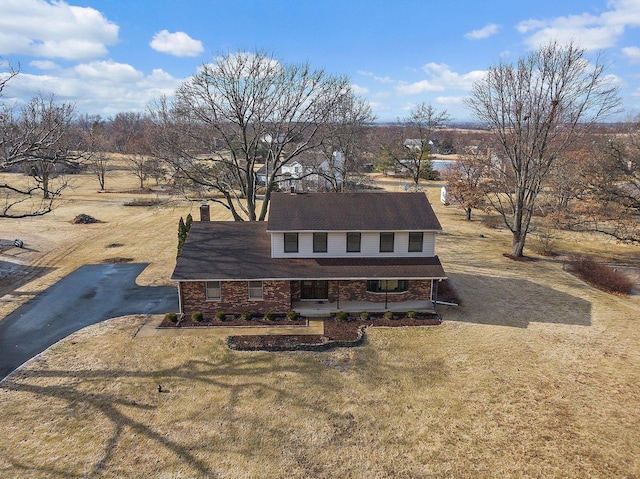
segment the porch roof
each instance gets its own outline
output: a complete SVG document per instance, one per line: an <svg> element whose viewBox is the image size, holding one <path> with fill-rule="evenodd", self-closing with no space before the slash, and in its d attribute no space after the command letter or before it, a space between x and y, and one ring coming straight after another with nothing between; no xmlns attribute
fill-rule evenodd
<svg viewBox="0 0 640 479"><path fill-rule="evenodd" d="M243 222L194 222L171 279L175 281L238 280L290 280L313 279L349 280L360 279L420 279L445 278L446 276L438 257L332 258L272 258L270 252L270 237L266 230L267 226L265 222Z"/></svg>

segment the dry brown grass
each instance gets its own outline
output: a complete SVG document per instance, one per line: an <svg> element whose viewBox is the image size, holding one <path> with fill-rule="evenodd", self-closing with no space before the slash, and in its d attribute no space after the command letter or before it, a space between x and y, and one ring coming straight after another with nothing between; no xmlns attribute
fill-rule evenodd
<svg viewBox="0 0 640 479"><path fill-rule="evenodd" d="M501 255L509 250L509 233L482 227L479 221L465 222L461 212L440 206L436 186L428 191L447 234L438 239L438 252L461 297L462 307L442 309L444 325L427 328L368 329L365 346L326 353L240 353L227 350L220 339L205 337L134 338L144 317L119 318L83 330L58 344L0 384L0 477L285 477L289 478L554 477L638 477L640 473L640 310L637 296L615 297L590 287L562 269L561 260L539 257L530 262L513 262ZM121 208L122 199L105 204L103 198L79 196L50 218L33 220L27 232L48 239L49 232L36 228L35 223L58 225L59 243L35 260L56 270L35 280L41 286L87 261L96 262L115 252L106 245L121 242L117 254L152 263L142 279L147 283L166 281L173 264L177 218L188 213L188 204L148 212ZM559 234L558 253L594 252L611 261L631 261L638 249L604 242L600 238ZM106 222L87 226L81 240L68 220L82 211ZM72 248L68 256L59 251L63 243ZM402 184L389 183L388 189L401 189ZM169 392L157 393L158 383Z"/></svg>

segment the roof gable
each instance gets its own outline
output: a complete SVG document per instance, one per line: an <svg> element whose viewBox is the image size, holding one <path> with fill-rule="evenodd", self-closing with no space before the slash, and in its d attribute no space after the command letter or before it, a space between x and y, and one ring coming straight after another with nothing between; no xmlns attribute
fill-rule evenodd
<svg viewBox="0 0 640 479"><path fill-rule="evenodd" d="M267 231L271 232L280 231L418 231L441 230L440 224L429 202L424 193L398 193L361 192L357 193L272 193Z"/></svg>

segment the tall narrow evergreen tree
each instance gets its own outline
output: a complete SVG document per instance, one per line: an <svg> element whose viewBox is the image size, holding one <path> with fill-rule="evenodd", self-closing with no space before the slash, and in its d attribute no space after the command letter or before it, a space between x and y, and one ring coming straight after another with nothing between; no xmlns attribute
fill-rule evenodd
<svg viewBox="0 0 640 479"><path fill-rule="evenodd" d="M179 257L187 237L188 231L184 219L181 217L179 221L178 228L178 240L177 253L177 257Z"/></svg>

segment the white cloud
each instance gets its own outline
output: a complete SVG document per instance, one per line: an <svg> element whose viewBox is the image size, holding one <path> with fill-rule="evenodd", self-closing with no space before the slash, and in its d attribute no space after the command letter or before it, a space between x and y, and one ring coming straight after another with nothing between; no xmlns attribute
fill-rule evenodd
<svg viewBox="0 0 640 479"><path fill-rule="evenodd" d="M438 103L446 105L453 105L457 106L463 104L464 100L467 97L461 96L439 96L434 100Z"/></svg>
<svg viewBox="0 0 640 479"><path fill-rule="evenodd" d="M137 70L130 65L126 64L118 63L111 61L99 61L86 64L77 65L73 69L79 79L83 80L116 82L120 83L127 82L134 82L143 77L143 73Z"/></svg>
<svg viewBox="0 0 640 479"><path fill-rule="evenodd" d="M365 87L362 87L356 84L351 83L351 89L355 94L360 95L365 95L369 93L369 89Z"/></svg>
<svg viewBox="0 0 640 479"><path fill-rule="evenodd" d="M36 60L35 60L28 63L32 66L39 69L44 71L49 70L55 70L59 68L59 65L54 62L47 60L40 61Z"/></svg>
<svg viewBox="0 0 640 479"><path fill-rule="evenodd" d="M9 82L3 93L3 100L7 102L21 102L40 93L54 93L58 101L69 101L76 105L77 110L82 113L98 114L108 117L123 111L144 111L150 101L164 95L171 96L183 80L175 78L161 69L155 69L150 75L146 75L130 65L108 61L97 61L78 65L72 68L59 68L42 75L22 73L13 81Z"/></svg>
<svg viewBox="0 0 640 479"><path fill-rule="evenodd" d="M445 89L442 85L438 85L429 80L422 80L417 82L409 83L401 81L397 87L397 91L402 94L412 95L426 92L441 91Z"/></svg>
<svg viewBox="0 0 640 479"><path fill-rule="evenodd" d="M179 57L195 57L202 53L204 49L201 41L193 39L187 34L183 32L179 32L171 33L167 30L162 30L154 35L153 40L148 44L155 50L164 53Z"/></svg>
<svg viewBox="0 0 640 479"><path fill-rule="evenodd" d="M83 60L100 57L107 54L107 46L115 44L118 40L118 26L108 20L98 11L92 8L71 6L62 0L50 2L45 0L1 0L0 5L0 55L14 54L48 58L61 58L71 60Z"/></svg>
<svg viewBox="0 0 640 479"><path fill-rule="evenodd" d="M640 48L635 46L633 47L628 47L622 48L622 53L628 58L631 63L640 63Z"/></svg>
<svg viewBox="0 0 640 479"><path fill-rule="evenodd" d="M474 82L484 76L485 72L481 71L473 71L462 74L452 71L447 64L428 63L421 68L427 76L427 78L413 83L401 82L397 87L397 91L402 94L406 94L410 95L431 92L450 90L469 90Z"/></svg>
<svg viewBox="0 0 640 479"><path fill-rule="evenodd" d="M496 24L488 24L482 28L478 30L474 30L465 34L464 36L465 38L474 40L483 39L487 38L495 34L500 30L500 26Z"/></svg>
<svg viewBox="0 0 640 479"><path fill-rule="evenodd" d="M547 20L529 19L519 23L516 28L522 35L529 35L524 41L531 49L535 49L551 41L558 41L562 43L573 41L579 42L580 46L589 50L609 48L615 45L617 41L624 33L627 28L640 27L640 0L613 0L608 3L609 10L597 15L587 13L558 17Z"/></svg>
<svg viewBox="0 0 640 479"><path fill-rule="evenodd" d="M395 80L387 76L383 77L378 76L373 73L374 72L362 71L360 69L357 73L361 75L366 76L371 78L375 81L384 84L390 84L395 83Z"/></svg>

